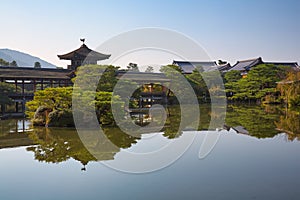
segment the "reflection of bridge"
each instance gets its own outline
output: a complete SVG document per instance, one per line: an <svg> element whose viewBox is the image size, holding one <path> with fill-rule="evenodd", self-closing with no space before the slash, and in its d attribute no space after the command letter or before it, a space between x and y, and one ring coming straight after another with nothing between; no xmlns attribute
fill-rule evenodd
<svg viewBox="0 0 300 200"><path fill-rule="evenodd" d="M0 149L7 148L19 147L24 146L29 146L34 144L34 142L29 138L27 134L19 133L11 133L5 136L1 137L0 138Z"/></svg>
<svg viewBox="0 0 300 200"><path fill-rule="evenodd" d="M20 120L12 119L10 120L0 121L0 149L7 148L11 148L25 146L33 145L35 143L27 136L29 135L25 133L31 130L28 129L28 123L24 120Z"/></svg>
<svg viewBox="0 0 300 200"><path fill-rule="evenodd" d="M0 82L10 83L14 85L15 91L10 93L6 93L5 95L12 99L15 103L14 109L8 106L1 106L2 113L7 113L11 112L16 113L24 113L25 109L25 103L33 99L34 92L38 90L42 90L49 87L55 87L68 86L72 85L71 78L72 75L71 70L61 69L34 68L20 67L0 67ZM5 94L0 94L1 96Z"/></svg>

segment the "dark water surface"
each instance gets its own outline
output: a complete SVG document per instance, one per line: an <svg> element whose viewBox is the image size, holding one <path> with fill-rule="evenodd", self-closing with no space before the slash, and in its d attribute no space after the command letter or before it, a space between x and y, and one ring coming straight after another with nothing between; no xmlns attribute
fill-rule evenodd
<svg viewBox="0 0 300 200"><path fill-rule="evenodd" d="M300 168L300 123L299 112L286 110L278 107L242 106L229 105L227 109L225 124L229 130L207 130L211 115L215 115L223 113L212 113L209 106L201 106L199 131L187 130L177 133L180 115L177 107L170 108L171 115L166 121L166 125L161 132L129 135L114 127L107 127L103 128L105 135L114 146L109 146L101 138L94 142L99 147L97 155L88 151L81 141L75 129L71 128L31 128L29 121L12 119L0 121L0 176L1 180L0 189L0 199L104 199L300 199L300 176L298 172ZM135 152L147 156L147 152L161 149L171 142L181 142L192 136L193 142L180 158L173 163L163 168L153 172L136 174L123 172L110 168L120 163L130 167L141 165L150 166L154 164L149 162L130 162L125 155L129 152ZM199 150L208 133L220 137L210 153L204 159L199 159ZM168 155L164 155L158 160L152 161L161 163L168 159ZM150 116L144 116L144 122L148 121Z"/></svg>

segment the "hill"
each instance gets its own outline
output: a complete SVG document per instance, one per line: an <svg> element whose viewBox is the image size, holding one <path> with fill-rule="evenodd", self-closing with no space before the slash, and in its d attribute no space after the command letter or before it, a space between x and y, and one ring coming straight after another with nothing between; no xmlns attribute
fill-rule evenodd
<svg viewBox="0 0 300 200"><path fill-rule="evenodd" d="M56 68L56 66L46 61L34 56L19 51L8 49L0 49L0 58L1 58L6 61L11 62L14 60L17 62L18 66L23 67L33 67L35 62L40 62L42 68Z"/></svg>

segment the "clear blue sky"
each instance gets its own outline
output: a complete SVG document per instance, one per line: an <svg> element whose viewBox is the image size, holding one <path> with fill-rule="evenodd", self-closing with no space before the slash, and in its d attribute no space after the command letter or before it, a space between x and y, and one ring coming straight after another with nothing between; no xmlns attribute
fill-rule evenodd
<svg viewBox="0 0 300 200"><path fill-rule="evenodd" d="M160 0L145 1L137 0L120 1L115 0L97 1L88 0L84 1L65 0L59 1L17 0L0 0L0 11L1 27L0 48L8 48L23 51L42 58L59 66L66 65L57 58L57 54L65 53L80 46L79 37L87 37L87 43L93 48L110 38L122 32L144 27L160 27L178 31L192 38L202 45L213 59L229 60L232 64L237 60L262 56L265 61L296 61L300 64L300 1L296 0L277 1L273 0L259 0L243 1L233 0L229 1L221 0L192 1Z"/></svg>

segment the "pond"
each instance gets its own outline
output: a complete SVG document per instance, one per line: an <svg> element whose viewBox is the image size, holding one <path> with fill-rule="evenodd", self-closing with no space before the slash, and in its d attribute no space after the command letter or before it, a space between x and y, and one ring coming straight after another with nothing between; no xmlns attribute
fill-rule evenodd
<svg viewBox="0 0 300 200"><path fill-rule="evenodd" d="M299 199L300 176L297 172L300 167L300 159L298 155L300 151L300 123L299 112L286 110L277 106L233 105L228 105L224 126L214 131L208 126L212 117L218 115L223 117L224 113L213 113L209 105L200 105L201 114L198 130L187 128L179 131L180 117L180 107L170 107L164 126L160 131L153 132L151 128L142 134L138 133L128 134L116 127L102 127L102 131L95 138L94 130L84 130L84 136L79 134L80 130L73 128L51 128L37 127L33 128L28 120L14 119L0 121L0 175L1 179L0 192L0 199L106 199L284 199ZM147 115L139 116L135 115L131 118L144 127L150 122L156 120ZM205 145L209 148L204 149Z"/></svg>

